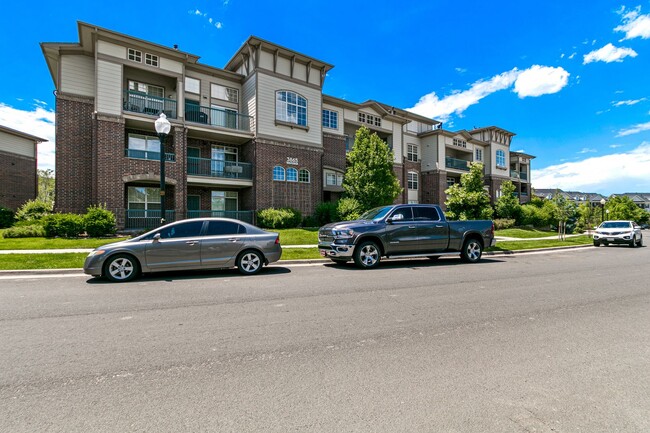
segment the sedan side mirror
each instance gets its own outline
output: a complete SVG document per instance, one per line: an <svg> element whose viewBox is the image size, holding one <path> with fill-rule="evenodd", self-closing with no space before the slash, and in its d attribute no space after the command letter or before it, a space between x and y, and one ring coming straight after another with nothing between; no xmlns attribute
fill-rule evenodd
<svg viewBox="0 0 650 433"><path fill-rule="evenodd" d="M153 237L153 239L152 237L153 242L157 242L159 241L161 237L160 233L156 233Z"/></svg>

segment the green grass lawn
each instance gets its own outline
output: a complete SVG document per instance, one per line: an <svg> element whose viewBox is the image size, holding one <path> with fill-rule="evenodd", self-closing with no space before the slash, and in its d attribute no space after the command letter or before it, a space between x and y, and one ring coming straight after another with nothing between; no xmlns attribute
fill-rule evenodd
<svg viewBox="0 0 650 433"><path fill-rule="evenodd" d="M509 228L511 229L495 230L495 236L509 237L518 238L524 239L529 238L548 237L557 236L557 233L552 231L544 231L536 229L530 228Z"/></svg>
<svg viewBox="0 0 650 433"><path fill-rule="evenodd" d="M53 238L38 238L12 238L8 239L0 238L0 250L26 250L55 249L78 248L95 248L105 244L127 239L129 237L101 238L81 238L75 239Z"/></svg>
<svg viewBox="0 0 650 433"><path fill-rule="evenodd" d="M537 240L532 240L528 241L524 240L520 241L497 241L496 246L488 249L487 251L512 251L533 249L542 248L549 248L567 246L592 245L592 237L585 235L567 238L563 241L559 240L555 237L551 239Z"/></svg>
<svg viewBox="0 0 650 433"><path fill-rule="evenodd" d="M18 270L41 269L55 269L82 268L85 258L88 255L84 253L50 253L48 254L6 254L0 255L0 270Z"/></svg>
<svg viewBox="0 0 650 433"><path fill-rule="evenodd" d="M316 245L318 242L318 228L308 228L304 229L285 229L273 230L269 229L269 231L274 231L280 233L280 243L283 245Z"/></svg>

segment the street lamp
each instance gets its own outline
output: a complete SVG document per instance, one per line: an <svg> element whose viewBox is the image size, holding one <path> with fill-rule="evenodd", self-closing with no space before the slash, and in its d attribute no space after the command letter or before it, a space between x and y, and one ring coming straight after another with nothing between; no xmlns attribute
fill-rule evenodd
<svg viewBox="0 0 650 433"><path fill-rule="evenodd" d="M600 201L601 207L601 222L604 221L604 209L606 202L606 201L603 197Z"/></svg>
<svg viewBox="0 0 650 433"><path fill-rule="evenodd" d="M164 144L168 134L170 133L171 125L164 113L160 113L159 117L155 122L155 128L159 138L160 144L160 205L161 215L160 224L164 226L165 220L165 215L166 211L165 206L165 157Z"/></svg>

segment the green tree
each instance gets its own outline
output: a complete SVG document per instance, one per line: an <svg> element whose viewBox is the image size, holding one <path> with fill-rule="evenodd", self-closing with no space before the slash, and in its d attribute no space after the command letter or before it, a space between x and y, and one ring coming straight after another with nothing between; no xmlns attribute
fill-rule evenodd
<svg viewBox="0 0 650 433"><path fill-rule="evenodd" d="M629 220L639 222L644 222L645 216L645 212L634 203L631 198L624 196L614 196L609 199L606 204L605 207L607 214L606 218L610 220Z"/></svg>
<svg viewBox="0 0 650 433"><path fill-rule="evenodd" d="M360 204L362 212L378 206L391 204L402 191L398 181L393 171L393 153L385 142L378 137L376 133L371 134L368 128L362 126L356 133L354 146L347 156L347 167L342 186L345 190L348 197L355 199Z"/></svg>
<svg viewBox="0 0 650 433"><path fill-rule="evenodd" d="M519 221L521 217L522 210L518 198L515 194L516 186L510 181L506 181L501 184L501 195L498 199L495 205L496 213L499 218L512 219Z"/></svg>
<svg viewBox="0 0 650 433"><path fill-rule="evenodd" d="M558 239L565 240L567 221L572 218L575 218L576 212L576 207L574 203L568 199L557 191L552 200L551 200L554 205L554 210L553 215L556 221L558 221Z"/></svg>
<svg viewBox="0 0 650 433"><path fill-rule="evenodd" d="M38 183L38 191L37 200L43 202L50 203L53 207L55 196L55 184L54 171L51 169L37 169Z"/></svg>
<svg viewBox="0 0 650 433"><path fill-rule="evenodd" d="M447 195L447 200L445 204L447 208L446 214L448 218L460 220L485 219L490 219L493 214L493 210L490 204L490 196L484 187L483 176L483 164L479 163L473 163L470 167L470 172L462 174L460 184L455 184L445 191Z"/></svg>

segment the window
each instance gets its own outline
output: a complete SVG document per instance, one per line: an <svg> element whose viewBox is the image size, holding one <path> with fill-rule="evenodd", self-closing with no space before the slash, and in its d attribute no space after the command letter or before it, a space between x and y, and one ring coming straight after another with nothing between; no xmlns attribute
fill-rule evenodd
<svg viewBox="0 0 650 433"><path fill-rule="evenodd" d="M128 187L127 194L129 217L160 217L160 188L138 187ZM153 210L155 212L148 213Z"/></svg>
<svg viewBox="0 0 650 433"><path fill-rule="evenodd" d="M159 65L159 58L158 56L147 53L145 53L145 64L156 67L160 66Z"/></svg>
<svg viewBox="0 0 650 433"><path fill-rule="evenodd" d="M135 81L129 80L129 90L132 92L136 92L144 94L148 96L163 98L165 92L164 87L154 85Z"/></svg>
<svg viewBox="0 0 650 433"><path fill-rule="evenodd" d="M185 91L190 93L199 94L200 92L200 80L198 79L193 78L189 77L185 77Z"/></svg>
<svg viewBox="0 0 650 433"><path fill-rule="evenodd" d="M294 92L288 91L278 91L276 94L276 120L303 126L307 126L307 102L305 98Z"/></svg>
<svg viewBox="0 0 650 433"><path fill-rule="evenodd" d="M231 235L242 234L246 233L246 228L243 226L237 223L229 221L209 221L206 236Z"/></svg>
<svg viewBox="0 0 650 433"><path fill-rule="evenodd" d="M408 161L417 162L419 158L418 154L419 150L417 145L412 144L408 144L407 147L407 159Z"/></svg>
<svg viewBox="0 0 650 433"><path fill-rule="evenodd" d="M128 59L132 61L138 62L142 63L142 52L131 48L129 48L128 51Z"/></svg>
<svg viewBox="0 0 650 433"><path fill-rule="evenodd" d="M300 169L298 178L299 182L306 183L310 183L310 172L306 169Z"/></svg>
<svg viewBox="0 0 650 433"><path fill-rule="evenodd" d="M414 217L415 220L424 220L439 221L440 217L436 209L431 207L413 207Z"/></svg>
<svg viewBox="0 0 650 433"><path fill-rule="evenodd" d="M128 134L127 152L127 156L131 158L156 160L160 160L160 142L158 137L135 134Z"/></svg>
<svg viewBox="0 0 650 433"><path fill-rule="evenodd" d="M496 153L496 166L499 167L506 167L506 165L505 152L502 150L497 150Z"/></svg>
<svg viewBox="0 0 650 433"><path fill-rule="evenodd" d="M454 138L453 141L453 145L464 148L468 147L467 146L467 144L465 140Z"/></svg>
<svg viewBox="0 0 650 433"><path fill-rule="evenodd" d="M329 186L341 186L343 181L343 174L337 173L328 172L327 174L326 172L326 185Z"/></svg>
<svg viewBox="0 0 650 433"><path fill-rule="evenodd" d="M399 221L411 221L413 220L412 207L405 207L403 208L399 208L394 211L389 217L394 219L396 215L401 215L404 217Z"/></svg>
<svg viewBox="0 0 650 433"><path fill-rule="evenodd" d="M413 190L417 190L418 188L418 173L414 172L408 172L407 176L408 182L407 180L408 188L408 189Z"/></svg>
<svg viewBox="0 0 650 433"><path fill-rule="evenodd" d="M322 126L327 128L336 129L338 128L338 112L330 110L324 109L322 112Z"/></svg>
<svg viewBox="0 0 650 433"><path fill-rule="evenodd" d="M447 186L448 188L454 185L456 182L455 178L451 177L447 177L446 180Z"/></svg>
<svg viewBox="0 0 650 433"><path fill-rule="evenodd" d="M297 182L298 180L298 170L294 168L288 168L286 171L286 180L289 182Z"/></svg>
<svg viewBox="0 0 650 433"><path fill-rule="evenodd" d="M236 212L238 209L238 193L235 191L211 191L211 206L212 216L224 216L228 217L228 212Z"/></svg>
<svg viewBox="0 0 650 433"><path fill-rule="evenodd" d="M224 100L235 103L238 103L238 89L234 88L227 87L222 85L211 83L211 97L214 98Z"/></svg>
<svg viewBox="0 0 650 433"><path fill-rule="evenodd" d="M476 150L476 158L475 156L476 161L481 161L483 160L482 153L483 155L483 150L478 148Z"/></svg>
<svg viewBox="0 0 650 433"><path fill-rule="evenodd" d="M279 166L275 166L273 169L273 180L276 181L284 181L285 179L285 171L283 167Z"/></svg>
<svg viewBox="0 0 650 433"><path fill-rule="evenodd" d="M358 114L358 121L362 123L366 123L370 125L381 127L381 118L377 116L371 114L360 112Z"/></svg>
<svg viewBox="0 0 650 433"><path fill-rule="evenodd" d="M187 237L196 237L200 236L201 230L203 225L203 221L188 221L164 228L157 232L160 233L161 239L186 238Z"/></svg>

